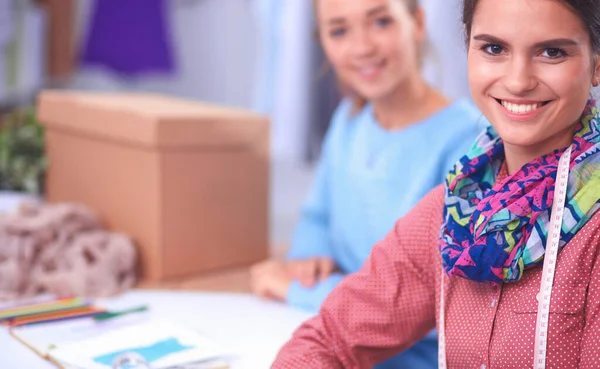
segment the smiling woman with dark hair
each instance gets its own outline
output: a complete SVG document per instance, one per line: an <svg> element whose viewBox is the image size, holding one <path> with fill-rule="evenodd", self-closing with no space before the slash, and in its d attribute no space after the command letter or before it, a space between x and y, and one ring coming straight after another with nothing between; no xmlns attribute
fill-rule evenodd
<svg viewBox="0 0 600 369"><path fill-rule="evenodd" d="M397 353L437 327L440 334L439 368L568 368L597 369L600 346L600 212L600 116L589 91L600 83L600 3L595 0L464 0L464 20L467 39L469 79L472 97L491 125L447 176L446 184L431 191L412 211L398 221L386 238L377 244L362 269L344 280L325 301L319 315L304 324L279 354L273 368L366 368Z"/></svg>

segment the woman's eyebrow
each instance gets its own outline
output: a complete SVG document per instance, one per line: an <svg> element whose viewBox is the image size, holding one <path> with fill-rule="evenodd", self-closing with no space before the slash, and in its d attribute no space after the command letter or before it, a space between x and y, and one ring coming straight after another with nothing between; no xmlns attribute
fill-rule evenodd
<svg viewBox="0 0 600 369"><path fill-rule="evenodd" d="M544 40L546 41L539 42L534 45L537 47L542 48L549 48L556 47L558 48L570 46L578 46L580 43L577 41L572 39L566 38L557 38L559 39Z"/></svg>
<svg viewBox="0 0 600 369"><path fill-rule="evenodd" d="M479 34L474 36L473 37L474 40L481 41L492 44L505 45L508 43L504 41L499 38L496 37L488 34Z"/></svg>
<svg viewBox="0 0 600 369"><path fill-rule="evenodd" d="M541 41L533 45L538 48L559 48L571 46L578 46L581 44L576 40L568 38L558 38L556 39L552 39ZM480 34L473 37L473 39L479 41L483 41L492 44L507 45L507 42L497 37L487 34Z"/></svg>

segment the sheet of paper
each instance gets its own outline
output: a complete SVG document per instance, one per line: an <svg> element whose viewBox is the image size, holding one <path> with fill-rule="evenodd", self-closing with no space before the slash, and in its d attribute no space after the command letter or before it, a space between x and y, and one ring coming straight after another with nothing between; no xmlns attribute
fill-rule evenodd
<svg viewBox="0 0 600 369"><path fill-rule="evenodd" d="M217 358L231 354L224 347L190 329L168 321L151 320L145 323L132 325L117 329L107 331L106 333L74 342L56 344L55 348L50 349L50 355L60 362L74 366L92 369L110 369L115 358L126 353L134 352L142 356L154 369L160 369Z"/></svg>
<svg viewBox="0 0 600 369"><path fill-rule="evenodd" d="M129 326L148 322L150 319L150 314L135 314L109 320L102 322L96 322L91 318L68 320L42 324L27 325L13 329L13 334L30 345L34 349L43 354L48 354L51 348L55 347L58 343L65 344L80 341Z"/></svg>
<svg viewBox="0 0 600 369"><path fill-rule="evenodd" d="M231 363L233 369L255 369L269 368L282 345L289 339L296 328L305 320L314 315L304 311L296 309L279 302L269 301L247 294L182 291L175 292L169 291L135 290L115 299L107 299L99 303L111 308L120 309L141 304L148 304L155 317L177 317L178 321L185 323L207 337L226 344L236 353L236 357Z"/></svg>

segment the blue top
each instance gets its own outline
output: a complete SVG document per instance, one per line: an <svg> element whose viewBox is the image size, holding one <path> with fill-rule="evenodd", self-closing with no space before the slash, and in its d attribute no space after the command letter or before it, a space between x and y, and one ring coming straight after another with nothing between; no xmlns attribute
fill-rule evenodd
<svg viewBox="0 0 600 369"><path fill-rule="evenodd" d="M292 305L316 312L324 300L346 274L358 271L371 252L372 247L392 229L395 222L406 213L430 190L443 182L447 173L460 157L466 153L477 136L488 123L482 114L467 100L456 101L422 121L399 130L391 131L382 128L377 122L371 105L367 105L357 114L352 114L352 101L344 100L337 109L324 142L321 159L317 167L314 180L302 210L301 219L295 231L288 259L300 259L323 256L332 258L341 271L332 275L312 288L305 288L297 281L292 282L287 295L287 301ZM437 345L435 335L429 335L429 349L416 356L424 356L416 361L396 361L397 368L437 368ZM412 348L396 358L411 355Z"/></svg>

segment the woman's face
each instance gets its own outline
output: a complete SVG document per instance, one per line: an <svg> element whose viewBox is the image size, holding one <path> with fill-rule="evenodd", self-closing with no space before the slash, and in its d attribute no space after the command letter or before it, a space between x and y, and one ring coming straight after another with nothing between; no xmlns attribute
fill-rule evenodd
<svg viewBox="0 0 600 369"><path fill-rule="evenodd" d="M342 83L360 96L368 100L375 100L395 92L412 73L419 73L418 56L418 46L424 37L422 13L411 14L403 0L318 0L316 4L321 41L326 54Z"/></svg>
<svg viewBox="0 0 600 369"><path fill-rule="evenodd" d="M480 109L489 120L504 141L506 150L532 156L530 160L570 144L575 126L588 100L591 87L599 68L591 46L588 31L576 13L557 0L479 0L473 20L468 53L469 80L472 96Z"/></svg>

